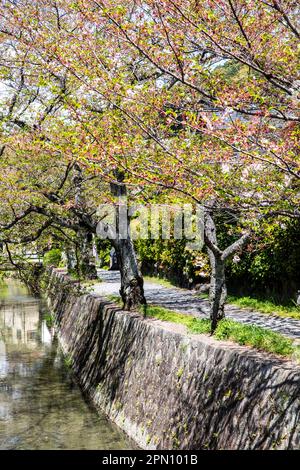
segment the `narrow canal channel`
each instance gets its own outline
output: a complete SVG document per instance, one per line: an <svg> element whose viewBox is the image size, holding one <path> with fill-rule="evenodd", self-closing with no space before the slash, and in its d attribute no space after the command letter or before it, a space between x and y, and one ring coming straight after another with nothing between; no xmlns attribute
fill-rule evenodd
<svg viewBox="0 0 300 470"><path fill-rule="evenodd" d="M0 449L132 449L133 445L128 438L103 416L98 414L84 399L78 387L72 378L58 347L52 331L47 328L43 313L43 303L38 299L31 297L23 286L15 281L9 280L4 284L0 284Z"/></svg>

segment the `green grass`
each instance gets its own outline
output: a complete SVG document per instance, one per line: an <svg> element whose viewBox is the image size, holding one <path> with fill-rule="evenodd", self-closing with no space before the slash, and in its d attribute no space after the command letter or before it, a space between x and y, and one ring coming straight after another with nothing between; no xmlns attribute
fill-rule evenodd
<svg viewBox="0 0 300 470"><path fill-rule="evenodd" d="M198 319L190 315L183 314L172 311L162 307L148 305L146 311L146 317L152 317L156 318L160 320L174 323L181 324L187 327L191 332L193 328L196 328L196 324L198 324L198 327L202 330L198 333L210 333L210 320L206 319Z"/></svg>
<svg viewBox="0 0 300 470"><path fill-rule="evenodd" d="M251 346L257 349L285 356L291 356L295 350L292 340L280 334L258 326L252 325L244 325L232 320L224 319L219 324L214 335L218 340L231 340L241 345L246 345Z"/></svg>
<svg viewBox="0 0 300 470"><path fill-rule="evenodd" d="M265 328L253 325L246 325L230 319L223 319L218 325L213 337L218 340L231 341L241 345L249 346L258 350L276 354L288 358L292 357L300 361L300 347L295 346L292 340L279 333L274 332ZM148 305L146 311L142 306L139 311L148 318L155 318L164 321L184 325L187 329L189 333L196 334L204 334L209 335L211 331L211 323L209 319L200 319L193 316L172 311L163 307ZM114 302L120 304L121 300L119 296L111 295L107 297Z"/></svg>
<svg viewBox="0 0 300 470"><path fill-rule="evenodd" d="M106 295L106 298L113 302L117 304L121 304L122 303L121 301L121 297L118 295Z"/></svg>
<svg viewBox="0 0 300 470"><path fill-rule="evenodd" d="M247 296L241 297L234 296L232 295L228 295L227 302L229 304L235 305L239 307L244 308L271 315L274 314L283 317L288 317L300 320L300 308L295 305L291 305L289 306L278 304L270 300L264 300L251 297ZM145 276L144 279L151 282L167 287L173 287L176 286L169 281L155 277ZM203 299L208 299L209 295L206 293L202 293L198 296Z"/></svg>
<svg viewBox="0 0 300 470"><path fill-rule="evenodd" d="M83 280L81 283L82 287L89 288L94 286L95 285L102 283L102 281L99 277L99 279L89 280Z"/></svg>
<svg viewBox="0 0 300 470"><path fill-rule="evenodd" d="M157 284L161 285L165 287L176 287L176 285L172 283L172 282L165 279L160 278L151 276L143 276L144 280Z"/></svg>
<svg viewBox="0 0 300 470"><path fill-rule="evenodd" d="M296 306L286 306L277 304L269 300L261 300L247 296L243 297L228 296L228 303L231 304L236 305L242 308L246 308L267 314L275 314L282 317L289 317L294 318L300 320L300 309Z"/></svg>
<svg viewBox="0 0 300 470"><path fill-rule="evenodd" d="M239 344L249 346L259 350L280 355L284 357L290 357L299 354L298 348L294 346L292 340L280 334L264 328L252 325L245 325L229 319L224 319L219 324L213 336L218 340L229 340ZM199 334L210 334L210 319L199 319L189 315L181 314L161 307L151 306L147 306L147 317L152 317L160 320L185 325L190 333Z"/></svg>
<svg viewBox="0 0 300 470"><path fill-rule="evenodd" d="M259 299L252 297L247 296L241 297L234 296L232 295L228 295L227 300L227 304L235 305L239 307L244 308L266 314L270 315L274 314L278 316L297 319L300 320L300 308L296 306L291 305L289 306L278 304L270 300L265 300ZM209 295L205 293L200 293L199 297L206 300L209 298Z"/></svg>

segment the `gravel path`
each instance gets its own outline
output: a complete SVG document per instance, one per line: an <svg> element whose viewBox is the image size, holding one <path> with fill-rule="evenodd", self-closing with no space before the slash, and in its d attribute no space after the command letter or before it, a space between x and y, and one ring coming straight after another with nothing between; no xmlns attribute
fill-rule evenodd
<svg viewBox="0 0 300 470"><path fill-rule="evenodd" d="M191 314L200 318L208 317L209 309L209 305L208 300L199 298L197 294L190 290L174 287L166 287L155 282L145 281L145 293L148 304L157 305L182 313ZM292 318L286 318L275 315L269 315L249 310L232 305L227 305L225 309L227 317L246 324L251 324L264 327L291 337L291 338L300 340L300 321ZM102 282L93 286L93 291L100 295L119 295L120 281L120 277L119 272L113 271L99 270L98 273Z"/></svg>

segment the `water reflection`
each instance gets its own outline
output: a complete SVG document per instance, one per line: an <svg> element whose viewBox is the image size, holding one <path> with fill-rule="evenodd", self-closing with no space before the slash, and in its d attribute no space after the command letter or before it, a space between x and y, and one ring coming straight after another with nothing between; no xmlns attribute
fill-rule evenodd
<svg viewBox="0 0 300 470"><path fill-rule="evenodd" d="M129 440L103 416L99 415L84 401L80 392L65 366L53 335L42 318L40 301L29 296L24 287L14 281L9 281L0 291L0 449L129 449L133 447Z"/></svg>

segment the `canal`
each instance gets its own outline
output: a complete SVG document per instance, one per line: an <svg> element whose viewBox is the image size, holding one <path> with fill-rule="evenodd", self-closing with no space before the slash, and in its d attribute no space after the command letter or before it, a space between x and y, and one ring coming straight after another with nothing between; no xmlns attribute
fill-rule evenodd
<svg viewBox="0 0 300 470"><path fill-rule="evenodd" d="M103 415L99 415L91 405L84 399L67 366L60 351L52 329L47 327L43 303L39 299L31 297L23 286L14 280L9 280L0 285L0 449L107 449L134 449L132 442Z"/></svg>

